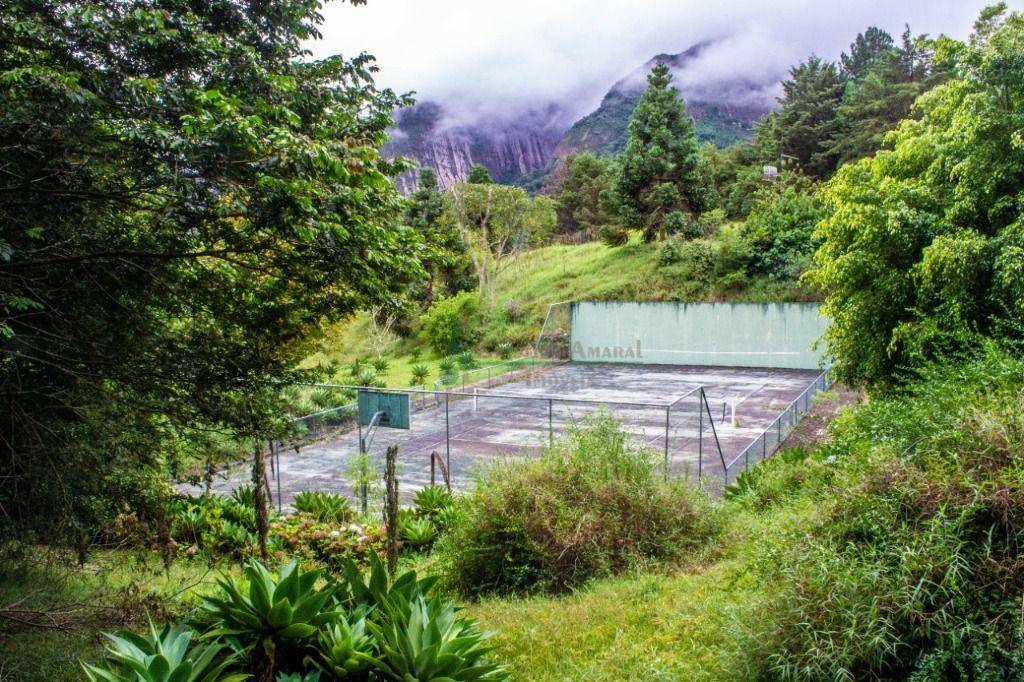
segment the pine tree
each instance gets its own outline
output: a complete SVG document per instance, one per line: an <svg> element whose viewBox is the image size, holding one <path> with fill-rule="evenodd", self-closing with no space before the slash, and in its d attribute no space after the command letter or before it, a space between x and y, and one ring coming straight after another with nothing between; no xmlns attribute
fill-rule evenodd
<svg viewBox="0 0 1024 682"><path fill-rule="evenodd" d="M425 166L419 173L419 189L410 196L405 222L419 233L423 240L425 248L421 261L428 275L422 293L415 297L423 299L428 305L434 301L437 289L448 283L448 290L461 288L450 286L459 274L460 264L464 269L465 248L457 231L443 220L447 207L444 196L440 193L436 170Z"/></svg>
<svg viewBox="0 0 1024 682"><path fill-rule="evenodd" d="M665 237L667 216L680 211L692 213L701 209L701 193L698 178L699 149L693 120L686 114L685 104L679 97L678 90L670 85L672 77L667 66L658 63L648 77L648 85L634 111L629 127L629 139L623 155L615 189L618 196L623 221L630 227L643 228L646 240Z"/></svg>
<svg viewBox="0 0 1024 682"><path fill-rule="evenodd" d="M894 48L894 42L892 36L881 28L871 26L864 33L859 33L851 45L849 54L844 52L840 58L842 69L845 76L852 79L860 79L867 75L873 66L892 52Z"/></svg>
<svg viewBox="0 0 1024 682"><path fill-rule="evenodd" d="M835 64L814 56L790 70L791 78L783 82L783 95L779 100L781 107L776 123L779 152L795 158L800 170L815 177L826 177L835 169L835 161L830 152L823 144L834 137L837 129L837 111L841 102L844 89L844 80Z"/></svg>

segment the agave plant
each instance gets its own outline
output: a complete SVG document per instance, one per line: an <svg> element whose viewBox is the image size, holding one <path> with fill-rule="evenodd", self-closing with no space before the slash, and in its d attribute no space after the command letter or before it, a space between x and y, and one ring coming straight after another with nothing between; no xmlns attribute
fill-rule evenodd
<svg viewBox="0 0 1024 682"><path fill-rule="evenodd" d="M478 364L476 359L470 351L464 351L459 354L457 361L460 367L466 370L477 368Z"/></svg>
<svg viewBox="0 0 1024 682"><path fill-rule="evenodd" d="M444 486L429 485L421 489L415 494L414 503L417 513L421 516L432 517L452 504L453 500L451 492Z"/></svg>
<svg viewBox="0 0 1024 682"><path fill-rule="evenodd" d="M351 511L349 499L341 494L324 491L301 491L295 495L291 505L296 511L309 513L320 521L342 523L347 522L351 517Z"/></svg>
<svg viewBox="0 0 1024 682"><path fill-rule="evenodd" d="M202 614L211 624L210 636L233 636L246 646L255 645L265 656L264 666L271 672L276 669L278 650L284 647L300 647L314 636L322 625L335 619L339 612L327 608L337 588L331 584L319 585L321 570L303 571L293 559L275 574L255 560L246 565L241 582L225 576L218 581L223 596L203 597L201 604Z"/></svg>
<svg viewBox="0 0 1024 682"><path fill-rule="evenodd" d="M438 529L443 531L450 530L457 522L461 513L460 509L456 505L452 504L440 510L434 515L433 520Z"/></svg>
<svg viewBox="0 0 1024 682"><path fill-rule="evenodd" d="M319 669L315 671L299 673L282 673L277 676L275 682L320 682L321 677Z"/></svg>
<svg viewBox="0 0 1024 682"><path fill-rule="evenodd" d="M374 369L377 373L382 373L386 372L389 368L389 361L385 358L381 357L373 360L372 365Z"/></svg>
<svg viewBox="0 0 1024 682"><path fill-rule="evenodd" d="M371 623L370 627L382 652L376 669L386 679L402 681L447 679L464 681L479 680L507 680L509 676L503 666L487 663L485 658L493 649L483 646L489 634L478 632L470 620L456 618L453 606L438 599L427 600L422 594L417 594L402 612L391 610L389 619L382 624Z"/></svg>
<svg viewBox="0 0 1024 682"><path fill-rule="evenodd" d="M251 508L255 506L255 490L253 484L243 484L233 489L231 493L230 499L240 505Z"/></svg>
<svg viewBox="0 0 1024 682"><path fill-rule="evenodd" d="M343 615L321 632L316 645L316 654L306 660L332 679L350 679L367 676L369 671L381 663L376 657L374 639L367 633L365 610L357 609L347 618Z"/></svg>
<svg viewBox="0 0 1024 682"><path fill-rule="evenodd" d="M430 519L425 518L421 519L412 519L400 525L399 529L401 537L410 545L418 547L428 545L433 542L437 534L436 528Z"/></svg>
<svg viewBox="0 0 1024 682"><path fill-rule="evenodd" d="M159 632L151 621L146 636L124 631L114 634L104 634L112 642L108 647L107 665L103 667L83 663L84 672L88 680L96 682L236 682L250 678L248 674L234 673L230 670L237 662L237 655L220 642L192 643L193 632L184 628L166 626Z"/></svg>
<svg viewBox="0 0 1024 682"><path fill-rule="evenodd" d="M370 571L365 578L357 565L352 560L347 560L342 567L341 591L339 595L340 603L351 611L361 610L371 615L371 620L389 612L405 612L407 606L415 596L428 594L437 581L436 577L419 578L415 571L407 571L393 580L387 569L376 554L370 554Z"/></svg>

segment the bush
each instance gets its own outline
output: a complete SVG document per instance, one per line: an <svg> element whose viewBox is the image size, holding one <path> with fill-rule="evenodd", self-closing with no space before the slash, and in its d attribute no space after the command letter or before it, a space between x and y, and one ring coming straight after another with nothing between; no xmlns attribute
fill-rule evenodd
<svg viewBox="0 0 1024 682"><path fill-rule="evenodd" d="M801 487L810 505L823 511L808 538L766 548L761 560L761 579L779 589L774 615L774 636L763 656L767 677L815 679L1020 679L1024 672L1024 650L1019 629L1024 581L1024 509L1024 362L1018 354L987 348L982 358L963 364L950 362L922 370L919 381L910 389L880 398L840 418L834 427L834 441L803 459L770 465L767 473L752 482L745 498L761 502ZM794 470L800 477L799 487L784 483Z"/></svg>
<svg viewBox="0 0 1024 682"><path fill-rule="evenodd" d="M454 296L438 300L421 318L424 338L438 354L450 354L459 352L475 344L478 340L481 323L478 298L474 293L462 292Z"/></svg>
<svg viewBox="0 0 1024 682"><path fill-rule="evenodd" d="M436 547L451 584L465 594L538 590L565 591L593 577L614 573L649 559L677 559L704 545L718 529L718 520L704 496L683 482L667 481L654 453L635 447L610 415L602 414L571 430L534 461L500 461L487 470L469 493L455 501L457 512L444 520L452 525Z"/></svg>
<svg viewBox="0 0 1024 682"><path fill-rule="evenodd" d="M429 374L429 370L427 366L418 363L411 368L412 377L414 385L420 385L424 383Z"/></svg>
<svg viewBox="0 0 1024 682"><path fill-rule="evenodd" d="M465 370L473 369L479 366L479 364L471 352L465 351L460 353L457 359L459 367Z"/></svg>
<svg viewBox="0 0 1024 682"><path fill-rule="evenodd" d="M702 213L697 221L698 230L701 236L707 237L711 237L715 235L726 221L727 217L725 210L721 208L717 208Z"/></svg>
<svg viewBox="0 0 1024 682"><path fill-rule="evenodd" d="M624 228L614 225L605 225L600 228L599 233L600 240L607 246L612 247L619 247L625 245L629 240L629 232Z"/></svg>
<svg viewBox="0 0 1024 682"><path fill-rule="evenodd" d="M352 517L349 499L342 494L323 491L301 491L295 495L291 505L298 512L306 512L319 521L331 523L345 523Z"/></svg>
<svg viewBox="0 0 1024 682"><path fill-rule="evenodd" d="M372 365L375 371L379 374L387 372L389 368L389 362L386 358L380 357L372 361Z"/></svg>
<svg viewBox="0 0 1024 682"><path fill-rule="evenodd" d="M667 234L672 235L677 235L684 239L693 239L701 236L701 232L700 227L690 214L679 211L674 211L669 213L665 217L665 229Z"/></svg>
<svg viewBox="0 0 1024 682"><path fill-rule="evenodd" d="M498 353L500 358L504 360L511 358L513 351L513 347L511 343L506 342L502 342L497 344L496 349Z"/></svg>

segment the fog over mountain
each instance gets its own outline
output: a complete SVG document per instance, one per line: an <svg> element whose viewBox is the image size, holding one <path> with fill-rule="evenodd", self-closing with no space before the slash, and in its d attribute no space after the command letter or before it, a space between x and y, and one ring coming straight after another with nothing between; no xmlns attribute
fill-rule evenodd
<svg viewBox="0 0 1024 682"><path fill-rule="evenodd" d="M421 105L402 114L390 152L410 154L424 164L437 167L445 185L462 178L470 165L482 162L504 181L543 167L558 148L576 150L579 144L566 144L565 133L609 104L624 108L629 102L607 101L608 94L637 90L643 86L646 67L655 55L687 57L673 64L675 79L701 128L701 115L709 116L703 137L726 143L771 106L789 67L813 53L835 59L866 26L877 25L897 36L908 22L914 32L965 37L984 2L945 0L910 0L906 2L782 0L768 3L745 0L721 0L717 3L590 0L479 2L467 0L371 0L365 7L331 2L324 9L323 40L309 44L315 56L366 51L375 55L380 65L379 84L415 93Z"/></svg>

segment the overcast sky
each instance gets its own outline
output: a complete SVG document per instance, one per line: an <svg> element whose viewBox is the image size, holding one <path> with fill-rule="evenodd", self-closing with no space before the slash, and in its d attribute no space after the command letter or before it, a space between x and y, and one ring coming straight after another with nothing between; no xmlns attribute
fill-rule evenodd
<svg viewBox="0 0 1024 682"><path fill-rule="evenodd" d="M363 7L330 1L324 11L323 40L309 45L315 55L374 53L381 68L379 82L402 91L416 90L420 100L431 99L473 107L514 108L554 100L580 113L591 110L612 83L658 53L676 53L701 40L730 37L729 41L701 66L725 78L748 74L756 80L784 73L787 67L812 53L835 59L859 31L870 25L882 26L897 37L908 22L914 32L966 37L980 9L990 2L983 0L772 0L515 0L371 0ZM1019 8L1024 0L1008 3Z"/></svg>

